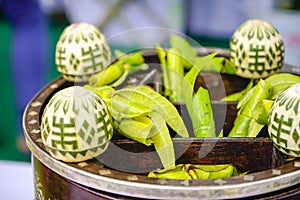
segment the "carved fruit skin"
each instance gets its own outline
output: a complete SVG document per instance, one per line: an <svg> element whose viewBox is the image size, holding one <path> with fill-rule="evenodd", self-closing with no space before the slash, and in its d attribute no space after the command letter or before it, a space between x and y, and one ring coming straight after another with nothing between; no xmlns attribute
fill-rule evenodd
<svg viewBox="0 0 300 200"><path fill-rule="evenodd" d="M111 54L110 47L107 42L105 35L101 33L99 29L92 25L87 23L74 23L65 28L60 37L56 45L55 60L56 65L58 70L61 74L63 78L69 81L74 82L82 82L87 81L89 77L93 74L98 72L106 68L111 62Z"/></svg>
<svg viewBox="0 0 300 200"><path fill-rule="evenodd" d="M269 23L265 21L257 19L250 19L245 22L239 27L237 29L232 36L230 42L230 60L236 67L237 71L237 75L246 78L264 78L269 76L280 71L284 63L284 45L282 37L278 31Z"/></svg>
<svg viewBox="0 0 300 200"><path fill-rule="evenodd" d="M270 112L268 129L269 135L272 140L277 148L284 153L288 155L296 157L300 157L300 83L297 83L279 93L275 100L273 104Z"/></svg>
<svg viewBox="0 0 300 200"><path fill-rule="evenodd" d="M98 156L106 150L112 137L113 132L112 119L108 111L105 103L101 98L91 91L79 86L72 86L59 91L54 95L47 104L43 112L41 120L41 135L45 148L54 158L67 162L81 162Z"/></svg>

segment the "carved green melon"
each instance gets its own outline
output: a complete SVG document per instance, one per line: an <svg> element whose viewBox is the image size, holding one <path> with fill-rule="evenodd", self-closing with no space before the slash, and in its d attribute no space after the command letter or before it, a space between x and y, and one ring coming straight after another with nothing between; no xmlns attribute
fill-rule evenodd
<svg viewBox="0 0 300 200"><path fill-rule="evenodd" d="M292 156L299 157L300 155L300 82L279 93L275 100L270 112L268 130L270 137L274 143L277 148L284 153Z"/></svg>
<svg viewBox="0 0 300 200"><path fill-rule="evenodd" d="M62 33L56 45L55 61L57 66L57 69L65 79L71 81L76 82L87 81L89 77L93 74L98 72L106 68L110 64L111 60L111 55L110 48L108 44L104 35L94 26L90 24L84 23L75 23L67 27Z"/></svg>
<svg viewBox="0 0 300 200"><path fill-rule="evenodd" d="M74 86L61 90L54 95L44 109L41 120L41 136L46 149L54 158L68 162L79 162L93 158L101 154L107 149L113 133L112 119L103 100L91 91L79 86Z"/></svg>
<svg viewBox="0 0 300 200"><path fill-rule="evenodd" d="M236 30L231 38L230 43L230 59L232 63L236 66L237 70L237 75L247 78L264 78L269 76L272 74L279 72L284 63L284 45L282 37L276 29L269 23L265 21L256 19L252 19L245 22Z"/></svg>

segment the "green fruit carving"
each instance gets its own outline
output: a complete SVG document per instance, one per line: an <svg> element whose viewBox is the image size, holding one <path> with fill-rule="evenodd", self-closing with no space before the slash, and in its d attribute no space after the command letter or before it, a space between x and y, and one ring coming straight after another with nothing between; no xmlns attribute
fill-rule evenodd
<svg viewBox="0 0 300 200"><path fill-rule="evenodd" d="M300 157L300 96L300 83L297 83L279 93L275 100L270 112L268 130L270 137L273 141L275 146L281 151L286 154L297 157Z"/></svg>
<svg viewBox="0 0 300 200"><path fill-rule="evenodd" d="M237 75L247 78L264 78L269 76L272 74L279 72L284 63L284 45L282 37L276 29L269 23L265 21L256 19L252 19L245 22L235 31L230 41L230 61L236 66L237 70Z"/></svg>
<svg viewBox="0 0 300 200"><path fill-rule="evenodd" d="M87 81L89 77L93 74L98 72L106 68L110 64L111 60L111 55L110 48L108 44L104 35L94 26L90 24L84 23L78 23L76 24L72 24L66 28L62 33L56 45L55 61L57 66L57 69L66 80L74 82L78 82Z"/></svg>
<svg viewBox="0 0 300 200"><path fill-rule="evenodd" d="M41 136L46 149L54 158L67 162L79 162L93 158L104 152L107 148L113 133L112 119L103 100L93 92L82 87L78 86L73 86L65 89L61 90L54 95L44 109L41 120Z"/></svg>

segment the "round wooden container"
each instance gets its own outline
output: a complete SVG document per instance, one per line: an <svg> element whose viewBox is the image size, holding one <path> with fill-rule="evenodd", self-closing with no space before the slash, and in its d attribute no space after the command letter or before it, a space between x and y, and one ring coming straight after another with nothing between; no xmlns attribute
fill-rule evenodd
<svg viewBox="0 0 300 200"><path fill-rule="evenodd" d="M263 199L300 199L300 158L292 158L282 154L274 147L272 141L262 132L258 138L209 138L205 139L193 138L182 139L177 137L173 139L177 164L181 163L202 164L215 164L230 163L236 166L241 172L248 172L247 175L215 180L172 180L147 178L147 172L162 167L159 159L153 147L148 147L121 137L114 137L105 153L94 159L79 163L66 163L55 159L46 152L41 140L40 125L41 114L49 99L59 90L75 84L59 78L49 84L36 95L29 103L24 113L23 120L23 126L27 144L33 155L35 194L37 199L88 199L92 200L105 199L234 199L238 198ZM212 101L214 116L219 116L215 119L217 126L217 131L223 128L225 133L229 131L236 115L236 103L224 103L216 100L220 97L214 96ZM219 75L223 88L225 84L226 94L232 93L244 87L248 81L229 75ZM217 78L211 73L201 75L210 91L219 90L215 83ZM158 63L155 52L148 52L143 55L147 63ZM300 74L298 68L286 65L281 70L289 73ZM218 49L220 56L228 56L228 51ZM217 49L205 49L209 53ZM215 87L210 87L210 80L214 83ZM240 88L231 86L237 84ZM201 86L201 77L198 82Z"/></svg>

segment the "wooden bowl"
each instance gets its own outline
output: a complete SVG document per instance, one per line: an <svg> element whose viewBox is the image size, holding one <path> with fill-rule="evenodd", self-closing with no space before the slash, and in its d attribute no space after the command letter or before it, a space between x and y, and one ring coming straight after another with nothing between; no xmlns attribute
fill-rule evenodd
<svg viewBox="0 0 300 200"><path fill-rule="evenodd" d="M292 158L284 155L275 148L272 142L263 131L257 138L213 138L201 139L192 137L187 139L177 138L173 139L177 164L181 163L202 164L215 164L230 163L236 166L241 172L248 172L247 175L215 180L172 180L147 178L147 172L162 167L158 156L152 146L148 147L125 138L119 137L114 137L105 153L94 159L79 163L66 163L55 159L47 153L41 140L40 127L40 121L43 110L50 98L59 90L75 84L59 78L49 84L36 95L29 103L24 113L23 120L23 126L27 144L33 155L34 178L36 199L43 199L159 199L226 199L241 198L262 199L281 198L300 198L300 158ZM219 94L220 88L225 86L225 95L241 90L247 85L249 80L230 75L222 75L211 73L204 73L199 76L197 84L202 86L201 79L205 79L205 84L212 94ZM222 96L212 95L212 104L217 127L217 131L223 128L225 134L229 132L233 125L237 110L235 102L227 103L218 101ZM144 52L145 61L150 64L150 70L154 69L158 62L155 52ZM203 54L218 51L220 56L229 56L229 51L221 49L205 49L205 51L199 50L199 54ZM289 65L284 65L282 71L299 74L299 69ZM127 80L132 81L140 76L143 81L143 75L136 74ZM185 116L184 112L180 114Z"/></svg>

